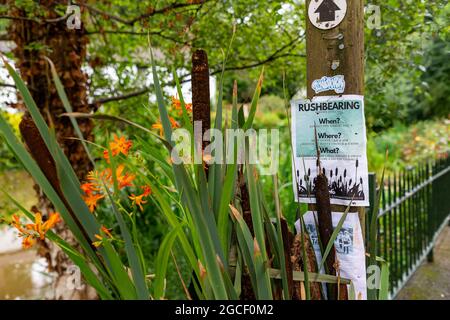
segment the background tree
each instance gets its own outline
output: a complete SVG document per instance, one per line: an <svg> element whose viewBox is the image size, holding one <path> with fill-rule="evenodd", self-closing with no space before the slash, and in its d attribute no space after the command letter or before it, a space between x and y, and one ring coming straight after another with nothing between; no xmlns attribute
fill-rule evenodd
<svg viewBox="0 0 450 320"><path fill-rule="evenodd" d="M68 118L59 117L65 110L50 77L48 64L45 57L53 61L65 88L68 97L75 112L90 112L92 108L87 101L87 77L82 67L86 57L86 45L88 40L83 25L78 29L71 30L67 28L66 19L61 19L60 13L62 9L58 1L48 0L37 3L32 1L28 2L6 1L11 22L8 28L8 33L15 46L13 53L15 65L19 70L42 114L48 123L54 126L57 138L69 159L75 171L80 178L86 175L92 168L90 161L80 142L69 138L76 136ZM55 299L89 298L89 289L73 291L69 290L66 285L68 276L65 271L72 264L65 255L54 245L47 242L40 248L40 254L46 257L49 264L49 269L55 271L58 275L55 284ZM36 185L39 196L39 203L35 209L47 215L51 209L50 203ZM83 133L87 140L92 140L92 131L93 123L89 120L83 120L78 122ZM62 224L58 230L68 242L73 242L73 237ZM24 110L20 101L13 106L20 110ZM25 113L24 118L30 117Z"/></svg>

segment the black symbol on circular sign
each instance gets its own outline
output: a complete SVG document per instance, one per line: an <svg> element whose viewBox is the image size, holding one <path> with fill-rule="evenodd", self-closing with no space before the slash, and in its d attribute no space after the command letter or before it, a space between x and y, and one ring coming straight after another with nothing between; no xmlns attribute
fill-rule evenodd
<svg viewBox="0 0 450 320"><path fill-rule="evenodd" d="M336 11L341 10L336 4L333 0L324 0L316 10L315 13L319 13L319 21L321 22L325 22L334 21L336 18Z"/></svg>
<svg viewBox="0 0 450 320"><path fill-rule="evenodd" d="M311 23L316 27L320 29L325 30L331 29L339 25L344 19L346 15L347 9L347 0L311 0L309 4L308 11L308 16Z"/></svg>

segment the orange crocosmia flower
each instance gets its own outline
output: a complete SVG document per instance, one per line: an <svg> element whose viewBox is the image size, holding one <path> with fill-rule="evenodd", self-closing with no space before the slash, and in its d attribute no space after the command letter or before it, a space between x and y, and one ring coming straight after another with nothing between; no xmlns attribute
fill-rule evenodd
<svg viewBox="0 0 450 320"><path fill-rule="evenodd" d="M172 107L176 110L178 110L180 115L184 112L182 110L181 101L180 100L174 97L172 97ZM192 104L185 103L185 108L187 112L192 112Z"/></svg>
<svg viewBox="0 0 450 320"><path fill-rule="evenodd" d="M159 130L159 134L162 138L164 131L164 129L160 119L154 124L152 125L152 129L157 129ZM176 120L173 117L169 117L169 121L170 121L172 129L173 128L180 128L180 126Z"/></svg>
<svg viewBox="0 0 450 320"><path fill-rule="evenodd" d="M105 162L110 163L109 155L109 151L108 150L104 150L103 153L103 158L107 161Z"/></svg>
<svg viewBox="0 0 450 320"><path fill-rule="evenodd" d="M159 135L162 136L163 136L163 127L160 121L159 120L154 124L152 125L152 129L158 129L159 131Z"/></svg>
<svg viewBox="0 0 450 320"><path fill-rule="evenodd" d="M119 189L122 189L129 186L133 186L131 182L135 179L135 175L127 173L123 174L124 168L125 168L123 164L122 164L118 166L116 170L116 178L118 182L119 186Z"/></svg>
<svg viewBox="0 0 450 320"><path fill-rule="evenodd" d="M172 128L179 128L180 126L176 120L174 118L170 117L169 118L171 125Z"/></svg>
<svg viewBox="0 0 450 320"><path fill-rule="evenodd" d="M13 215L13 220L11 223L19 232L19 236L24 238L22 242L22 245L24 249L30 248L36 243L36 239L45 240L45 234L60 221L59 213L50 213L49 218L43 224L42 216L39 212L35 214L35 219L34 223L27 224L24 226L20 224L19 216Z"/></svg>
<svg viewBox="0 0 450 320"><path fill-rule="evenodd" d="M87 175L86 179L96 188L98 188L93 191L98 191L100 190L99 185L101 185L101 181L110 179L111 173L110 175L110 170L109 168L99 172L97 170L93 171L90 171Z"/></svg>
<svg viewBox="0 0 450 320"><path fill-rule="evenodd" d="M192 109L193 111L192 106L192 104L190 103L188 103L186 104L185 105L186 110L188 113L192 113Z"/></svg>
<svg viewBox="0 0 450 320"><path fill-rule="evenodd" d="M96 186L98 185L92 182L88 182L90 183L85 183L81 185L81 189L84 193L88 195L91 194L95 191L100 191L100 189Z"/></svg>
<svg viewBox="0 0 450 320"><path fill-rule="evenodd" d="M124 137L123 136L119 138L116 134L115 134L112 142L110 142L110 146L111 152L114 157L120 154L121 153L126 156L128 155L129 150L132 146L132 141L128 140ZM109 151L104 149L103 153L103 157L107 162L108 163L110 162L109 157Z"/></svg>
<svg viewBox="0 0 450 320"><path fill-rule="evenodd" d="M98 172L96 171L89 171L86 177L87 180L92 181L96 181L98 178Z"/></svg>
<svg viewBox="0 0 450 320"><path fill-rule="evenodd" d="M131 182L135 179L135 175L130 174L126 173L121 179L118 179L119 187L119 189L122 189L126 187L132 186L132 184Z"/></svg>
<svg viewBox="0 0 450 320"><path fill-rule="evenodd" d="M33 236L29 235L24 238L22 242L22 246L24 249L28 249L32 247L33 247L36 242L35 238Z"/></svg>
<svg viewBox="0 0 450 320"><path fill-rule="evenodd" d="M121 153L126 156L128 155L129 150L132 146L132 141L126 139L123 136L119 138L117 135L114 135L114 139L110 144L111 151L114 157Z"/></svg>
<svg viewBox="0 0 450 320"><path fill-rule="evenodd" d="M101 231L103 231L108 237L113 238L112 233L111 234L112 229L109 229L104 226L101 226Z"/></svg>
<svg viewBox="0 0 450 320"><path fill-rule="evenodd" d="M97 248L101 246L104 240L104 239L101 235L97 234L94 235L97 240L91 243ZM108 237L112 239L113 237L111 233L111 229L106 228L105 226L101 226L101 231L107 235Z"/></svg>
<svg viewBox="0 0 450 320"><path fill-rule="evenodd" d="M143 211L143 207L142 204L146 204L147 202L144 198L150 195L152 192L151 188L147 185L143 186L140 186L142 187L140 188L144 190L142 194L137 196L134 194L133 193L130 197L129 195L129 199L133 201L133 204L137 204L135 205L139 206L140 210Z"/></svg>
<svg viewBox="0 0 450 320"><path fill-rule="evenodd" d="M86 186L87 188L92 187L92 191L96 191L99 192L101 191L101 187L99 186L103 186L103 182L113 183L110 181L112 176L110 167L102 171L98 172L97 170L89 172L86 178L89 182L91 184L90 186Z"/></svg>
<svg viewBox="0 0 450 320"><path fill-rule="evenodd" d="M90 194L85 197L84 196L84 200L89 209L91 213L95 211L95 209L97 206L97 202L103 198L104 198L104 195L98 194Z"/></svg>
<svg viewBox="0 0 450 320"><path fill-rule="evenodd" d="M175 97L174 96L171 98L172 102L172 107L173 107L177 110L179 110L181 107L181 101Z"/></svg>
<svg viewBox="0 0 450 320"><path fill-rule="evenodd" d="M151 188L149 187L151 186L146 185L145 186L141 186L141 190L142 189L144 190L143 195L145 197L151 194L152 192Z"/></svg>
<svg viewBox="0 0 450 320"><path fill-rule="evenodd" d="M13 215L12 218L13 219L11 223L11 225L17 229L20 233L25 233L25 232L20 222L20 219L17 215Z"/></svg>
<svg viewBox="0 0 450 320"><path fill-rule="evenodd" d="M26 227L28 230L32 230L36 232L41 240L44 240L46 232L52 228L60 221L60 217L59 213L50 213L49 217L46 222L42 223L42 217L41 213L36 213L35 218L35 223L33 224L27 224Z"/></svg>
<svg viewBox="0 0 450 320"><path fill-rule="evenodd" d="M38 234L40 239L42 240L46 237L44 237L44 233L42 229L42 217L41 213L36 213L35 216L35 223L33 224L26 224L25 226L27 230L34 231Z"/></svg>
<svg viewBox="0 0 450 320"><path fill-rule="evenodd" d="M133 194L130 197L129 195L129 199L133 201L133 204L137 204L135 205L139 206L140 210L143 211L143 206L141 205L147 203L147 201L142 199L145 197L144 196L144 194L139 195L137 196Z"/></svg>
<svg viewBox="0 0 450 320"><path fill-rule="evenodd" d="M113 183L112 171L109 167L101 172L93 171L88 174L87 179L92 182L96 187L103 181L111 186ZM124 173L125 166L121 163L116 169L116 177L120 190L128 186L132 186L131 182L135 179L135 175L130 174L128 173ZM98 191L101 189L97 189L94 191Z"/></svg>
<svg viewBox="0 0 450 320"><path fill-rule="evenodd" d="M48 220L44 223L42 227L42 231L45 233L52 228L59 222L61 221L60 216L60 214L55 212L50 214Z"/></svg>
<svg viewBox="0 0 450 320"><path fill-rule="evenodd" d="M85 199L89 199L89 196L94 196L90 200L94 201L96 195L100 199L104 197L100 193L101 189L99 186L105 183L110 187L113 183L113 177L111 168L107 168L101 172L95 171L91 171L87 176L88 183L82 185L82 190L88 190L88 192L85 191L86 195ZM122 163L116 167L116 177L118 184L119 190L129 186L132 186L132 182L136 176L128 173L124 173L125 167ZM95 191L99 194L94 195L93 191Z"/></svg>
<svg viewBox="0 0 450 320"><path fill-rule="evenodd" d="M125 168L126 167L122 164L121 164L117 166L116 171L116 176L117 178L121 177L123 172Z"/></svg>
<svg viewBox="0 0 450 320"><path fill-rule="evenodd" d="M96 234L94 235L97 240L98 238L98 241L95 241L91 243L97 248L100 247L103 241L103 237L99 236L101 235Z"/></svg>

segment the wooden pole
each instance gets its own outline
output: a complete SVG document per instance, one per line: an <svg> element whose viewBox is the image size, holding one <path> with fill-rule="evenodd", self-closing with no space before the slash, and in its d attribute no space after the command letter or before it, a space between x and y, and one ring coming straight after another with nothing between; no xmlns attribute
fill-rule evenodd
<svg viewBox="0 0 450 320"><path fill-rule="evenodd" d="M322 92L316 95L311 86L313 81L324 76L344 75L346 83L344 94L349 94L364 95L364 0L346 0L347 4L347 12L345 18L339 25L332 29L328 30L321 30L312 25L307 17L306 32L307 70L307 97L310 99L315 96L325 95L334 95L331 91ZM307 9L309 7L309 3L317 0L306 0Z"/></svg>
<svg viewBox="0 0 450 320"><path fill-rule="evenodd" d="M347 12L342 22L331 29L323 30L315 27L308 17L306 17L306 40L307 62L307 98L311 99L315 96L323 96L336 95L335 91L327 91L316 94L312 88L312 82L325 76L343 75L346 83L345 90L343 94L347 95L351 94L360 95L364 94L364 0L346 0L347 6ZM363 232L365 227L365 211L364 207L351 207L350 212L358 212ZM331 205L331 211L341 212L345 211L346 207L337 205ZM321 217L328 221L322 221L322 225L329 225L329 215L326 214ZM306 0L306 13L311 2L318 0ZM318 210L317 206L310 204L310 210ZM321 218L319 215L319 225Z"/></svg>

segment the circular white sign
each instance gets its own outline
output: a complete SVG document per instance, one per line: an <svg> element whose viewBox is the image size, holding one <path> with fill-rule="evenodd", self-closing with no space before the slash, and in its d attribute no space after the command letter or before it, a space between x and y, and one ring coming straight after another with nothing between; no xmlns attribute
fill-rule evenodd
<svg viewBox="0 0 450 320"><path fill-rule="evenodd" d="M331 29L339 25L343 20L346 14L347 10L347 4L346 0L311 0L308 10L308 15L311 22L314 26L320 29L325 30Z"/></svg>

